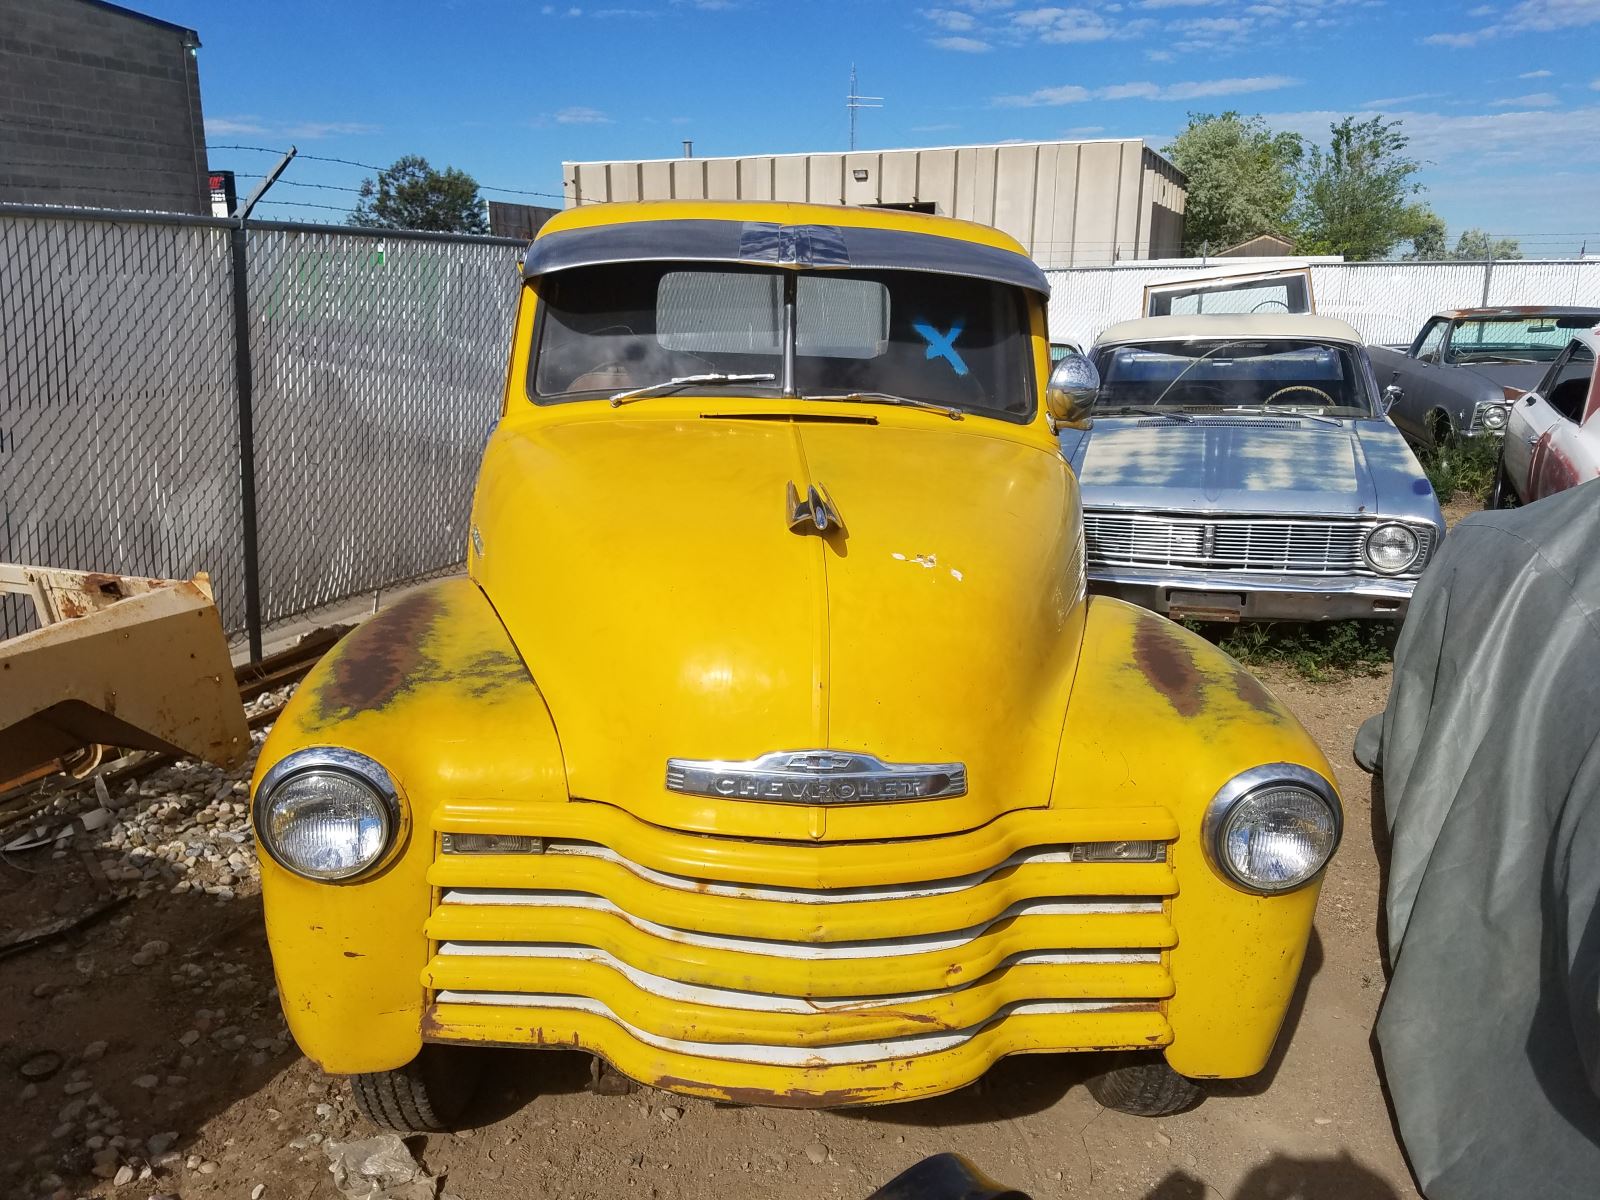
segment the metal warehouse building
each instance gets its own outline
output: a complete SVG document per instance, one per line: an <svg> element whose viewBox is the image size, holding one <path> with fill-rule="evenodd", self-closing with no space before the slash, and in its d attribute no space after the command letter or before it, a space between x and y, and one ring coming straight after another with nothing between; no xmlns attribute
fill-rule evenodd
<svg viewBox="0 0 1600 1200"><path fill-rule="evenodd" d="M1131 259L1174 257L1181 252L1186 179L1174 164L1136 138L873 151L631 161L563 163L566 205L647 199L771 200L890 207L947 215L992 225L1019 239L1044 269L1103 265Z"/></svg>

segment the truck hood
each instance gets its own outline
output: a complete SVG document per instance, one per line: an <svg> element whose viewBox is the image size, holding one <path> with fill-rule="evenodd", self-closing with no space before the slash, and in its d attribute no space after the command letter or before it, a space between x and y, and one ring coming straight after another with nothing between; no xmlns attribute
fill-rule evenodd
<svg viewBox="0 0 1600 1200"><path fill-rule="evenodd" d="M1316 420L1251 416L1210 418L1200 415L1190 424L1154 417L1097 417L1090 432L1065 436L1062 446L1079 477L1085 509L1128 508L1180 509L1191 512L1236 512L1356 515L1375 512L1376 497L1353 420L1336 427Z"/></svg>
<svg viewBox="0 0 1600 1200"><path fill-rule="evenodd" d="M874 423L777 419L616 417L499 429L488 448L475 508L482 548L471 568L513 638L552 711L572 797L614 804L658 825L743 836L814 838L851 837L882 804L816 806L682 795L665 788L667 759L750 760L773 752L824 749L870 754L890 763L963 763L969 790L964 797L896 804L896 824L910 836L977 827L1007 809L1047 803L1081 625L1081 534L1072 479L1054 452L983 432L984 421L895 414ZM786 491L825 487L846 529L826 536L789 529Z"/></svg>

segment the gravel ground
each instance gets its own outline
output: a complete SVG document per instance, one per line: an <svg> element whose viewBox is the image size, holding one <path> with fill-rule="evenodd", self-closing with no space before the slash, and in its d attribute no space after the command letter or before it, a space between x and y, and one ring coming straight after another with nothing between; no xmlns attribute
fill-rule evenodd
<svg viewBox="0 0 1600 1200"><path fill-rule="evenodd" d="M430 1179L401 1194L480 1200L633 1196L658 1198L863 1196L921 1155L960 1150L992 1174L1037 1196L1143 1197L1147 1200L1408 1200L1416 1196L1393 1135L1368 1038L1384 982L1376 932L1382 839L1373 835L1371 782L1350 764L1349 749L1358 722L1383 706L1386 677L1312 686L1269 671L1266 677L1324 745L1338 772L1349 812L1345 844L1329 873L1307 970L1282 1050L1259 1081L1223 1088L1195 1111L1153 1122L1099 1109L1081 1085L1086 1060L1039 1056L1004 1061L977 1086L941 1099L875 1110L819 1113L724 1107L638 1088L618 1095L592 1093L587 1058L571 1053L494 1052L475 1131L408 1141ZM287 1036L274 991L244 804L248 766L232 771L181 763L109 799L111 822L48 847L0 856L0 940L127 895L99 920L0 966L0 1003L8 1039L0 1049L0 1193L17 1197L338 1197L328 1163L337 1144L370 1136L341 1087L302 1059Z"/></svg>

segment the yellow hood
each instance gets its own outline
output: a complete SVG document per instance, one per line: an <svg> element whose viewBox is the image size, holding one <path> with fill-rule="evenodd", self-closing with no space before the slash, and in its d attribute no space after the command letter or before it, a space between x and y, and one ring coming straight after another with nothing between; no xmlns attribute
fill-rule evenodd
<svg viewBox="0 0 1600 1200"><path fill-rule="evenodd" d="M967 796L895 805L908 836L976 827L1008 809L1046 804L1081 627L1081 550L1074 484L1060 456L967 422L896 412L875 423L633 415L501 427L488 448L476 506L482 550L472 567L551 707L573 797L611 803L664 826L745 836L850 838L882 805L809 806L693 797L665 790L667 758L745 760L774 751L830 748L872 754L888 762L966 764ZM785 498L788 483L825 487L847 528L842 537L791 532Z"/></svg>

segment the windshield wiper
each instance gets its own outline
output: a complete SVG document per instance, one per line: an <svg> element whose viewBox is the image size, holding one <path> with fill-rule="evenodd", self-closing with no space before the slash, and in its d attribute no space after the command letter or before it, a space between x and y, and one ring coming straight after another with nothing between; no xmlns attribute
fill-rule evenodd
<svg viewBox="0 0 1600 1200"><path fill-rule="evenodd" d="M1194 416L1182 410L1162 409L1154 405L1142 406L1124 405L1112 410L1118 414L1127 414L1142 415L1166 418L1176 422L1188 424L1194 422Z"/></svg>
<svg viewBox="0 0 1600 1200"><path fill-rule="evenodd" d="M800 398L809 401L831 401L849 403L877 403L915 408L939 413L953 420L962 420L965 414L961 409L914 398L877 391L859 391L850 393L806 395Z"/></svg>
<svg viewBox="0 0 1600 1200"><path fill-rule="evenodd" d="M1285 416L1312 420L1342 428L1344 423L1340 418L1318 413L1309 413L1287 408L1263 406L1236 406L1218 411L1233 413L1246 413L1276 417Z"/></svg>
<svg viewBox="0 0 1600 1200"><path fill-rule="evenodd" d="M774 381L777 377L772 373L750 374L730 374L712 372L677 377L617 393L610 397L610 405L615 408L633 399L642 398L679 387L702 385L722 385Z"/></svg>

